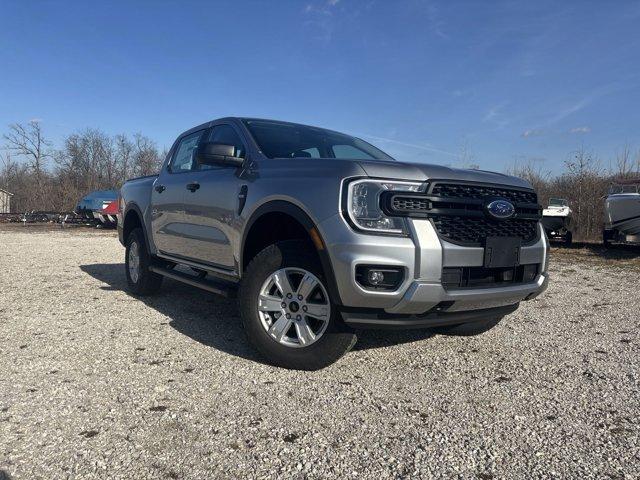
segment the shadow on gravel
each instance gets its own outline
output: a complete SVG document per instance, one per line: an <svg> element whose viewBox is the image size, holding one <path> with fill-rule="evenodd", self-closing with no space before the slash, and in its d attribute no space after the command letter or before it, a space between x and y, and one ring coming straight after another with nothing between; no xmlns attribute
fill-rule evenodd
<svg viewBox="0 0 640 480"><path fill-rule="evenodd" d="M244 337L236 307L235 300L217 296L182 283L165 278L160 294L147 297L132 297L157 311L168 318L168 324L177 331L203 344L217 349L226 353L257 362L264 363L250 347ZM79 266L82 271L108 285L99 287L104 290L127 292L123 264L91 264Z"/></svg>
<svg viewBox="0 0 640 480"><path fill-rule="evenodd" d="M161 291L158 295L147 297L132 297L169 318L168 324L179 332L203 344L217 349L226 353L257 362L265 363L253 350L249 345L242 330L235 299L227 299L165 277ZM353 350L367 350L424 340L434 335L430 332L425 330L393 331L371 331L358 331L358 341ZM108 285L100 287L102 290L127 292L123 264L90 264L80 266L81 271Z"/></svg>
<svg viewBox="0 0 640 480"><path fill-rule="evenodd" d="M9 473L2 469L0 469L0 480L11 480L11 475L10 477Z"/></svg>

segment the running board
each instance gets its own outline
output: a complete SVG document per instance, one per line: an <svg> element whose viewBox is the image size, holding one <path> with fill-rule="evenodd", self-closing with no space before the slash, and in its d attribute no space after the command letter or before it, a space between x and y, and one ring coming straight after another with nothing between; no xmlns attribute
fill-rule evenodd
<svg viewBox="0 0 640 480"><path fill-rule="evenodd" d="M235 297L236 289L234 285L230 282L216 281L198 278L197 276L170 269L163 268L155 266L150 266L149 270L155 273L198 288L226 297L231 298Z"/></svg>

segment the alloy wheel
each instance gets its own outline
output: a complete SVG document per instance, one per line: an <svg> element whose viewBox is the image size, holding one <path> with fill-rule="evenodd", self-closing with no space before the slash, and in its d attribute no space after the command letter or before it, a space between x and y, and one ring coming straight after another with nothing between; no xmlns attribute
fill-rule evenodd
<svg viewBox="0 0 640 480"><path fill-rule="evenodd" d="M258 314L262 324L269 336L279 343L288 347L296 348L307 347L320 339L326 330L330 320L331 308L328 294L323 284L316 276L304 269L291 267L278 270L270 275L265 281L260 291L258 301Z"/></svg>

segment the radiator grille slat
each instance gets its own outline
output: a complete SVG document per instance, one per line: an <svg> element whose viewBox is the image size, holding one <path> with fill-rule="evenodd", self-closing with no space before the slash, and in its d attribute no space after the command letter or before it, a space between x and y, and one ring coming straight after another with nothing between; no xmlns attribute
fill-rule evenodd
<svg viewBox="0 0 640 480"><path fill-rule="evenodd" d="M496 187L474 185L456 184L438 183L433 186L432 194L444 197L463 198L483 199L487 197L498 197L506 199L516 203L537 203L537 195L534 191L515 190L494 186Z"/></svg>
<svg viewBox="0 0 640 480"><path fill-rule="evenodd" d="M517 237L521 238L523 243L529 243L537 238L537 221L521 220L514 219L498 222L482 218L463 217L453 216L440 216L433 219L436 229L441 236L459 243L472 244L481 245L486 237Z"/></svg>

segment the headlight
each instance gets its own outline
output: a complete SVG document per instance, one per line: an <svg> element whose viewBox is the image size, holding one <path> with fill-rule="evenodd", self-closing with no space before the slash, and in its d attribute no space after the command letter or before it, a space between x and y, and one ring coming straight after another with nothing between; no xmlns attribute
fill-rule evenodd
<svg viewBox="0 0 640 480"><path fill-rule="evenodd" d="M355 180L348 185L346 208L349 218L358 229L374 232L383 233L402 234L406 233L405 222L403 218L386 216L380 207L380 195L387 190L400 191L417 191L422 183L412 182L401 182L369 179Z"/></svg>

